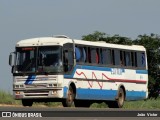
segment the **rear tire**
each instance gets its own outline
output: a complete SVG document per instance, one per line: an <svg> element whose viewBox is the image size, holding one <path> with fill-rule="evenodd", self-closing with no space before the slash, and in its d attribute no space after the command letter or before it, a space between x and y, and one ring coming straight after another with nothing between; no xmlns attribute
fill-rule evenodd
<svg viewBox="0 0 160 120"><path fill-rule="evenodd" d="M112 101L108 102L108 107L111 108L122 108L124 104L125 97L124 90L121 88L119 88L117 97L116 101Z"/></svg>
<svg viewBox="0 0 160 120"><path fill-rule="evenodd" d="M31 107L33 105L33 101L29 99L22 99L22 104L25 108L27 106Z"/></svg>
<svg viewBox="0 0 160 120"><path fill-rule="evenodd" d="M64 107L71 107L73 105L75 97L75 94L72 87L70 86L67 93L67 98L62 101L63 108Z"/></svg>

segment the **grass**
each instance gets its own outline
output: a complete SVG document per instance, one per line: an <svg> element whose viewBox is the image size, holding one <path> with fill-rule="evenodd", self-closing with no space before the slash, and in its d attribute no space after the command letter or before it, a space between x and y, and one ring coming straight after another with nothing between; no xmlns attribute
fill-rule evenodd
<svg viewBox="0 0 160 120"><path fill-rule="evenodd" d="M153 99L151 100L152 99L147 100L131 101L125 101L123 108L124 109L160 109L160 97L155 100ZM0 90L0 104L15 105L21 105L21 101L19 100L14 100L13 96L8 92L7 92ZM33 106L41 106L41 105L49 107L62 107L62 106L61 102L49 102L47 103L34 103ZM104 102L102 103L94 103L89 107L94 108L108 108L108 107Z"/></svg>
<svg viewBox="0 0 160 120"><path fill-rule="evenodd" d="M60 102L49 102L45 103L43 102L41 103L33 103L33 106L39 106L43 105L49 107L62 107L62 103Z"/></svg>
<svg viewBox="0 0 160 120"><path fill-rule="evenodd" d="M91 104L91 106L89 107L94 108L108 108L107 104L103 102L101 103L95 103Z"/></svg>
<svg viewBox="0 0 160 120"><path fill-rule="evenodd" d="M20 102L16 100L13 99L12 95L8 92L7 92L0 90L0 104L6 104L11 105L20 104Z"/></svg>
<svg viewBox="0 0 160 120"><path fill-rule="evenodd" d="M152 100L150 99L146 100L132 101L125 101L123 108L124 109L160 109L160 97L155 100L153 98ZM108 108L108 107L104 102L102 103L97 104L99 103L94 103L89 107L94 108Z"/></svg>
<svg viewBox="0 0 160 120"><path fill-rule="evenodd" d="M155 100L153 99L151 100L152 99L137 101L129 101L125 102L123 109L124 108L129 109L133 108L134 109L160 109L160 97Z"/></svg>

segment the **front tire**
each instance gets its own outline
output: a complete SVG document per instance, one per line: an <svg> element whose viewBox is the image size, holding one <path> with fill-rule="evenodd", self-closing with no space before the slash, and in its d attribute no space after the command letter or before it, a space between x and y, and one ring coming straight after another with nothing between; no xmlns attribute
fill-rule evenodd
<svg viewBox="0 0 160 120"><path fill-rule="evenodd" d="M31 107L33 105L33 101L29 99L22 99L22 104L25 108L27 106Z"/></svg>
<svg viewBox="0 0 160 120"><path fill-rule="evenodd" d="M71 107L73 105L75 98L75 94L72 87L70 86L67 93L67 98L62 101L63 108L64 107Z"/></svg>

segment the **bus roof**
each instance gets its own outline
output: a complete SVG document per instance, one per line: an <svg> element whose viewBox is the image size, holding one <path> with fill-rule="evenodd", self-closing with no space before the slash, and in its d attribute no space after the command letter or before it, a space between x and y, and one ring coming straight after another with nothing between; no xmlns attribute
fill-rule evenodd
<svg viewBox="0 0 160 120"><path fill-rule="evenodd" d="M127 45L115 44L107 43L104 41L94 41L96 42L92 41L79 40L75 40L75 43L78 44L85 45L89 45L99 47L106 47L113 48L131 50L135 50L144 51L147 50L143 47L145 46L137 45Z"/></svg>
<svg viewBox="0 0 160 120"><path fill-rule="evenodd" d="M97 42L99 41L93 42L95 41L89 41L81 40L71 39L65 36L57 36L53 37L46 37L34 38L22 40L18 42L17 41L16 47L20 47L33 46L45 46L58 45L63 46L63 44L68 43L73 43L73 40L75 44L84 45L99 47L107 47L112 48L131 50L145 51L145 48L143 46L137 45L124 45L116 44L106 43L101 41Z"/></svg>
<svg viewBox="0 0 160 120"><path fill-rule="evenodd" d="M22 40L18 42L17 42L16 46L18 47L27 46L43 46L48 45L46 46L53 45L61 45L61 46L66 43L73 43L71 39L67 38L53 37L41 37L39 38L34 38Z"/></svg>

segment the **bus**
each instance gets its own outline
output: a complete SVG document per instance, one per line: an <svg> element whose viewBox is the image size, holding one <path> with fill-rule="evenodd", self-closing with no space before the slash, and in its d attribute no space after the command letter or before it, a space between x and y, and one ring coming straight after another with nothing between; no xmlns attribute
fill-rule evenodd
<svg viewBox="0 0 160 120"><path fill-rule="evenodd" d="M148 74L147 59L146 50L143 46L135 45L123 45L106 43L102 41L97 42L81 40L71 39L69 37L62 35L57 36L34 38L22 40L18 42L15 47L15 52L10 53L9 60L9 64L12 68L13 80L13 95L16 100L21 100L23 106L32 106L33 102L62 102L64 107L69 107L73 106L78 107L89 107L92 103L97 102L105 102L111 108L119 108L123 107L125 101L134 100L145 100L148 96Z"/></svg>

